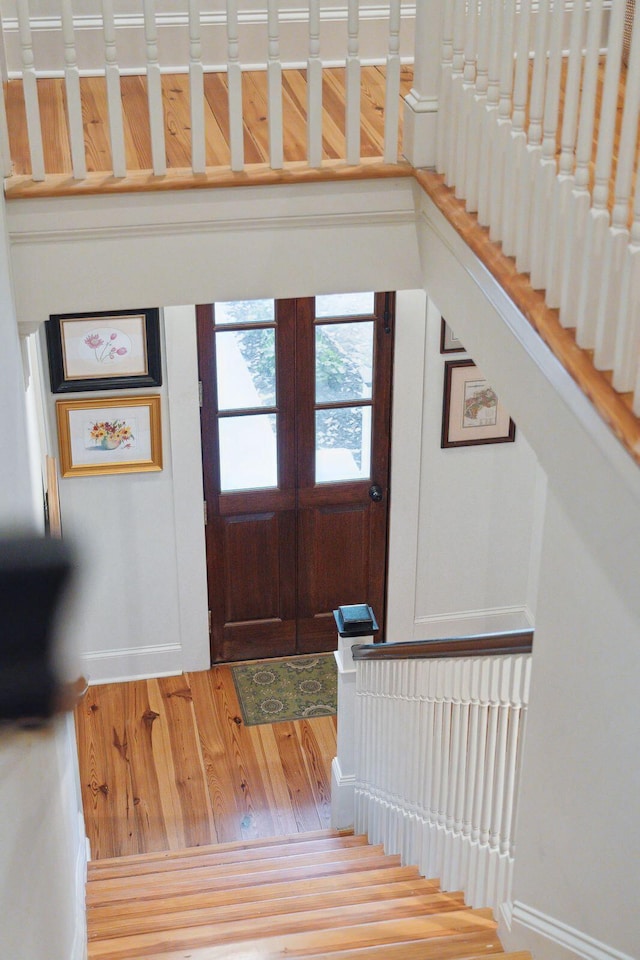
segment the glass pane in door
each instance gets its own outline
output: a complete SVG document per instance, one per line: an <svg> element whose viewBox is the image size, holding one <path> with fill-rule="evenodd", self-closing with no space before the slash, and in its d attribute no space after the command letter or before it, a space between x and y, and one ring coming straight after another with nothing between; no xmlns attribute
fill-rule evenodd
<svg viewBox="0 0 640 960"><path fill-rule="evenodd" d="M316 410L315 475L316 483L363 479L370 478L371 460L371 406L345 407Z"/></svg>
<svg viewBox="0 0 640 960"><path fill-rule="evenodd" d="M214 321L216 325L248 323L266 323L275 321L275 301L267 298L262 300L245 300L222 302L215 302L214 307Z"/></svg>
<svg viewBox="0 0 640 960"><path fill-rule="evenodd" d="M316 403L350 400L370 399L372 395L372 380L374 323L362 322L317 325L315 329L315 367Z"/></svg>
<svg viewBox="0 0 640 960"><path fill-rule="evenodd" d="M358 316L369 316L374 314L375 296L373 292L323 295L315 297L316 309L315 314L317 319L324 318Z"/></svg>
<svg viewBox="0 0 640 960"><path fill-rule="evenodd" d="M276 392L275 329L271 328L258 328L216 333L216 370L219 410L244 409L268 406L275 406Z"/></svg>
<svg viewBox="0 0 640 960"><path fill-rule="evenodd" d="M278 483L277 452L277 414L262 414L219 418L220 483L222 492L260 488L275 488Z"/></svg>

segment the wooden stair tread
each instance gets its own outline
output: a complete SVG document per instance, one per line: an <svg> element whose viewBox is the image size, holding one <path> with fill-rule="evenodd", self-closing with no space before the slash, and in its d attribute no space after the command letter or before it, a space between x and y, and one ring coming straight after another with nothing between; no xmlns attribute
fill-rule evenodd
<svg viewBox="0 0 640 960"><path fill-rule="evenodd" d="M426 915L458 910L464 907L464 896L461 892L451 893L435 892L428 886L422 887L420 880L324 892L321 898L316 892L223 906L209 904L205 907L193 908L186 905L183 909L172 912L159 911L152 915L133 917L127 911L115 921L113 917L101 920L92 917L90 939L107 939L124 936L135 936L143 934L220 923L228 924L243 921L269 922L270 927L278 924L283 917L288 922L294 914L308 913L310 923L314 914L335 911L337 917L341 908L365 906L382 911L388 902L405 900Z"/></svg>
<svg viewBox="0 0 640 960"><path fill-rule="evenodd" d="M219 931L209 931L208 942L198 942L207 928L198 928L196 937L189 937L190 931L182 931L182 940L164 935L141 938L124 938L89 945L89 957L104 960L132 960L136 957L143 957L147 960L257 960L273 960L284 957L290 958L338 953L343 949L423 939L436 941L436 949L431 955L434 959L443 955L437 949L450 938L478 933L494 944L494 953L500 946L495 935L496 924L489 909L454 911L429 917L417 916L399 917L343 926L330 919L333 911L328 911L330 926L325 929L276 934L249 939L240 937L232 941L225 942L217 935ZM485 941L480 935L476 945L481 948Z"/></svg>
<svg viewBox="0 0 640 960"><path fill-rule="evenodd" d="M106 861L93 861L88 866L88 877L90 881L203 867L219 864L232 865L249 862L255 859L258 851L260 860L297 855L321 853L368 845L367 838L363 836L318 837L305 841L302 833L298 842L285 841L263 844L235 844L215 845L204 848L187 848L174 857L151 855L134 856Z"/></svg>
<svg viewBox="0 0 640 960"><path fill-rule="evenodd" d="M390 944L385 944L347 950L339 952L339 960L532 960L531 954L527 951L506 954L501 951L496 952L497 937L489 938L484 934L472 934L441 940L426 941L421 940ZM307 955L305 960L322 960L324 953L311 956Z"/></svg>
<svg viewBox="0 0 640 960"><path fill-rule="evenodd" d="M342 851L340 855L323 854L323 859L304 857L291 857L280 860L261 860L245 865L240 870L232 871L225 865L193 870L178 870L165 873L92 881L87 884L87 906L117 900L129 900L135 897L154 898L200 891L204 889L220 889L243 886L254 886L262 882L283 882L303 877L316 877L362 870L401 866L399 856L387 856L381 853L381 847L368 847L363 849L359 858L345 857L351 851Z"/></svg>
<svg viewBox="0 0 640 960"><path fill-rule="evenodd" d="M180 895L150 898L140 897L88 906L88 916L90 924L107 921L112 922L121 918L126 909L126 918L148 916L157 913L166 914L182 910L198 909L209 906L220 908L238 904L281 898L291 898L300 893L324 898L327 892L377 887L382 884L389 886L401 883L410 883L424 892L439 892L438 881L422 879L416 867L387 867L374 870L368 870L310 878L306 874L285 882L263 882L257 885L231 888L223 881L215 889L201 890Z"/></svg>

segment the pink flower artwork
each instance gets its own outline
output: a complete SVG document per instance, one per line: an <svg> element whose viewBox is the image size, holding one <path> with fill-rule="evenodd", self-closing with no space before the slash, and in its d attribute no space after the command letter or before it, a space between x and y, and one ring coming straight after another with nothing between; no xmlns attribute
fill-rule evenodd
<svg viewBox="0 0 640 960"><path fill-rule="evenodd" d="M112 330L112 332L104 331L104 336L109 338L105 341L99 332L94 332L87 335L84 339L84 343L89 349L93 351L95 360L99 364L105 364L116 360L125 356L129 353L129 347L124 345L122 341L129 342L127 337L116 330Z"/></svg>

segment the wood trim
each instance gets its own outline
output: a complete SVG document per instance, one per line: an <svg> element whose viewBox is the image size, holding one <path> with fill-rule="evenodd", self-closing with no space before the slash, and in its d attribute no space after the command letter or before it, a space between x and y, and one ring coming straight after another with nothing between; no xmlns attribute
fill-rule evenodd
<svg viewBox="0 0 640 960"><path fill-rule="evenodd" d="M428 659L470 656L485 656L527 654L532 652L534 630L525 630L483 635L391 643L365 644L357 644L352 647L353 660L388 660L411 659Z"/></svg>
<svg viewBox="0 0 640 960"><path fill-rule="evenodd" d="M407 162L387 163L375 158L363 158L358 165L349 165L343 160L326 160L320 168L309 167L307 160L286 162L282 169L274 170L266 162L247 165L243 171L235 173L228 167L209 168L204 174L194 174L190 168L173 168L162 176L155 176L150 170L130 171L125 178L115 178L112 174L101 172L89 173L85 180L76 180L69 174L50 174L42 181L33 181L30 175L15 176L5 182L5 196L7 200L16 199L127 193L269 185L362 180L384 178L411 177L414 171Z"/></svg>

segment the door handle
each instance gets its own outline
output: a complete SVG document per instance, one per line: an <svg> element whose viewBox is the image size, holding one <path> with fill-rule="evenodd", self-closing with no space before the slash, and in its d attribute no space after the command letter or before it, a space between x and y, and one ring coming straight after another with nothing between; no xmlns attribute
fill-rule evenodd
<svg viewBox="0 0 640 960"><path fill-rule="evenodd" d="M379 485L374 483L369 489L369 496L372 501L376 502L380 502L383 498L383 493L382 489Z"/></svg>

